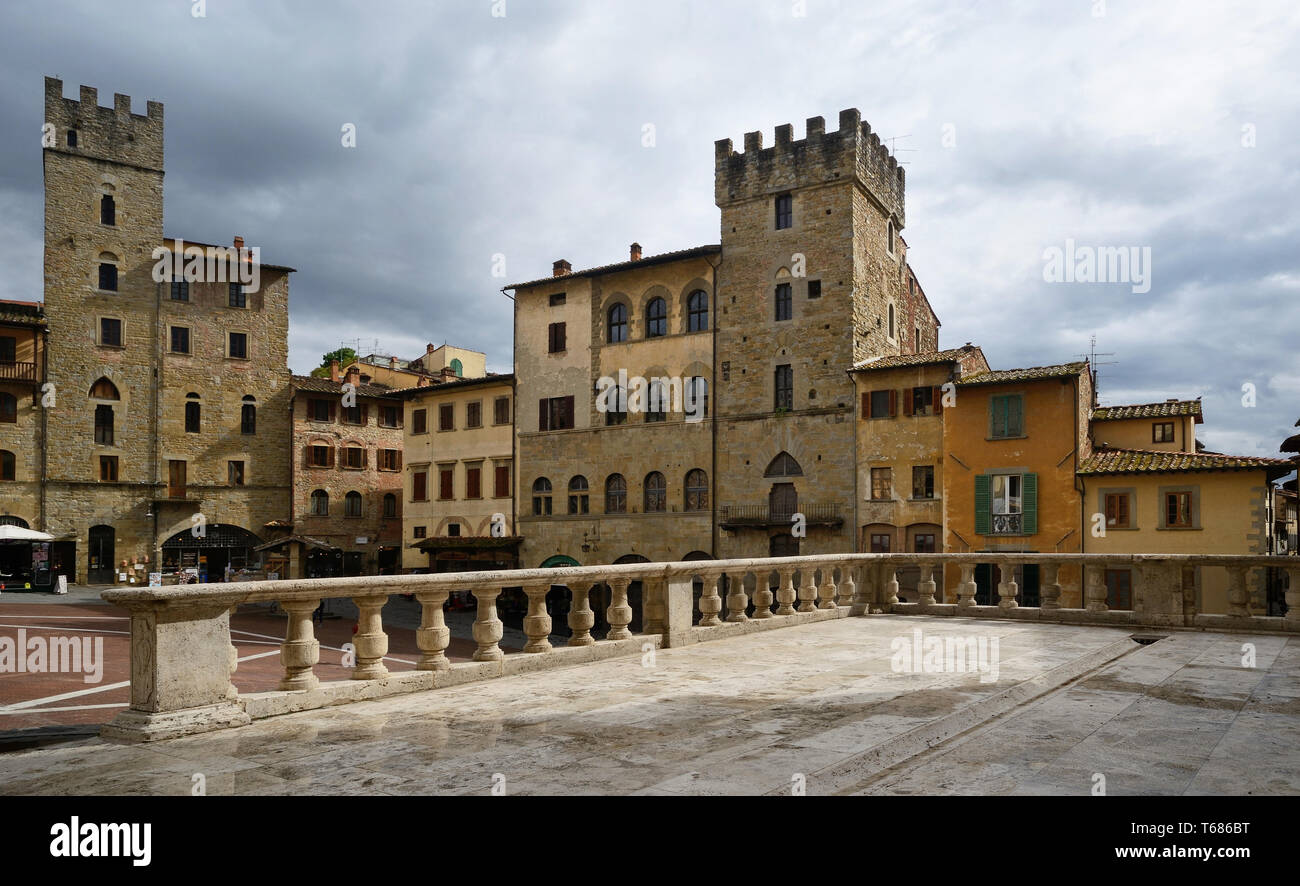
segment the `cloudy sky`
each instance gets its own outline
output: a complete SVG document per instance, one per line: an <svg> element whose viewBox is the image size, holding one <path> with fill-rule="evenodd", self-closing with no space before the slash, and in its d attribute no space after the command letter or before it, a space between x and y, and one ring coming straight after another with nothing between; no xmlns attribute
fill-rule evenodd
<svg viewBox="0 0 1300 886"><path fill-rule="evenodd" d="M712 202L713 140L792 124L801 138L804 118L856 107L907 164L908 255L942 320L941 346L980 343L995 368L1065 362L1085 353L1097 335L1103 404L1203 396L1207 421L1200 436L1212 450L1271 455L1300 415L1300 98L1300 7L1290 0L1231 3L1120 0L873 2L854 0L456 0L356 3L207 0L198 18L192 0L7 4L0 20L0 298L41 298L42 179L39 142L44 74L62 77L68 96L90 84L108 105L115 91L166 103L166 227L168 235L226 244L236 233L262 247L264 260L299 268L292 284L291 366L301 373L342 343L411 357L442 341L486 351L491 370L511 367L511 305L500 286L545 275L558 257L579 268L623 260L633 239L649 254L719 241L719 214ZM1151 290L1135 293L1132 283L1050 283L1044 280L1044 249L1079 245L1150 247ZM356 148L342 147L341 128L356 125ZM505 255L507 280L491 276L497 253ZM1253 385L1255 406L1243 406L1243 385ZM644 125L654 125L654 146L643 145Z"/></svg>

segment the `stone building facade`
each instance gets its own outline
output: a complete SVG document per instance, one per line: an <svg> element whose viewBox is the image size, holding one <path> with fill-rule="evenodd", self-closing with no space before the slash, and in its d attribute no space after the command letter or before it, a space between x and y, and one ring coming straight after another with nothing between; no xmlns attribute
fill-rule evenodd
<svg viewBox="0 0 1300 886"><path fill-rule="evenodd" d="M140 581L161 562L165 571L189 567L218 580L226 567L252 567L267 523L287 517L290 477L289 453L288 268L258 263L259 286L236 284L252 267L239 237L231 247L184 243L203 268L193 276L167 269L159 282L157 251L177 247L163 232L164 106L151 100L144 116L132 112L130 97L117 94L112 108L99 107L96 90L82 86L79 101L63 98L61 81L47 77L45 88L45 311L50 324L48 376L57 394L57 404L48 410L44 530L76 545L76 581L102 582Z"/></svg>
<svg viewBox="0 0 1300 886"><path fill-rule="evenodd" d="M293 468L292 533L275 546L276 558L283 563L286 577L330 577L348 575L396 574L401 568L403 437L403 401L394 391L381 386L361 383L359 369L353 366L349 374L335 378L292 376Z"/></svg>
<svg viewBox="0 0 1300 886"><path fill-rule="evenodd" d="M44 450L44 411L41 402L44 395L47 338L48 330L41 304L33 302L0 301L0 525L12 525L24 528L40 528L42 507L42 454ZM30 552L21 546L0 545L0 590L14 586L23 587L30 583L49 584L50 571L43 567L37 572L39 564L49 565L49 547L44 548L37 564Z"/></svg>

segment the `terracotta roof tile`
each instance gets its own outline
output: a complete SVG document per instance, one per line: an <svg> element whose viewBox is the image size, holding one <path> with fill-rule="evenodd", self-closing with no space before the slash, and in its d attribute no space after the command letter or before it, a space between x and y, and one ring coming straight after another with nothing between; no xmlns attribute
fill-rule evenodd
<svg viewBox="0 0 1300 886"><path fill-rule="evenodd" d="M991 371L965 377L958 382L958 386L967 386L1021 382L1074 376L1084 371L1087 365L1085 361L1050 366Z"/></svg>
<svg viewBox="0 0 1300 886"><path fill-rule="evenodd" d="M718 253L722 250L720 245L706 245L697 247L644 257L637 261L628 261L576 271L559 277L546 277L526 282L506 285L503 289L521 289L545 284L563 287L563 281L573 278L598 275L669 262L677 260Z"/></svg>
<svg viewBox="0 0 1300 886"><path fill-rule="evenodd" d="M1100 421L1185 416L1189 415L1196 416L1196 423L1203 423L1201 400L1167 401L1158 403L1101 407L1094 410L1093 420Z"/></svg>
<svg viewBox="0 0 1300 886"><path fill-rule="evenodd" d="M1286 468L1291 466L1290 460L1252 456L1236 456L1206 452L1192 453L1188 452L1127 449L1099 449L1081 464L1077 474L1115 474L1242 470L1254 470L1264 468Z"/></svg>
<svg viewBox="0 0 1300 886"><path fill-rule="evenodd" d="M965 347L941 351L904 355L884 356L863 361L854 365L854 371L863 370L888 369L953 362L958 362L965 355L978 349L974 347L968 348Z"/></svg>

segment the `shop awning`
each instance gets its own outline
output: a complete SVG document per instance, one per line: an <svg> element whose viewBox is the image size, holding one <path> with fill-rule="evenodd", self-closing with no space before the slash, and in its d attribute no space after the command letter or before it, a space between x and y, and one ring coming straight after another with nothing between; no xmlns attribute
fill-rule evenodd
<svg viewBox="0 0 1300 886"><path fill-rule="evenodd" d="M259 552L277 548L290 543L298 543L310 548L332 551L337 551L342 549L327 542L311 537L299 535L292 535L273 540L255 547L255 551Z"/></svg>

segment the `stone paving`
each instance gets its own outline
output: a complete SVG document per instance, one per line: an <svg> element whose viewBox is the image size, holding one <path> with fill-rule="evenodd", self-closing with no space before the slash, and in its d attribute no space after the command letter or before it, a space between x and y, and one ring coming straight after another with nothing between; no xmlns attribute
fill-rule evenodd
<svg viewBox="0 0 1300 886"><path fill-rule="evenodd" d="M657 652L653 660L622 658L267 719L242 728L145 745L116 745L93 739L0 755L0 794L190 794L196 773L204 774L207 794L490 794L497 784L508 794L788 794L803 784L808 794L1089 794L1100 772L1108 793L1300 793L1300 638L1174 632L1151 646L1137 646L1126 629L887 615L822 622ZM976 673L896 673L895 647L920 629L926 638L998 639L998 680ZM1255 643L1256 668L1242 667L1242 644Z"/></svg>

